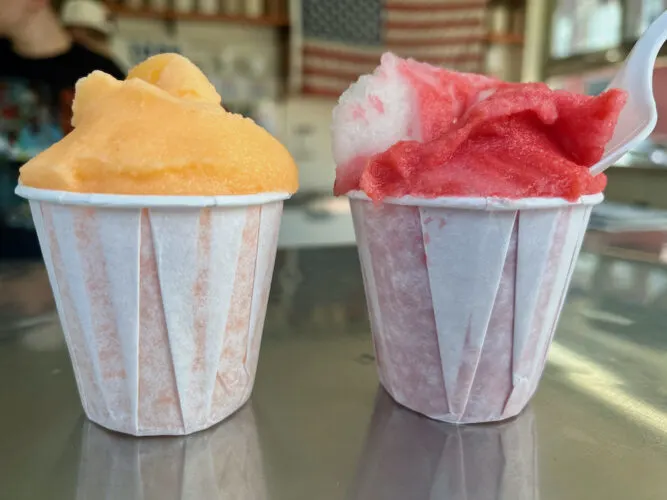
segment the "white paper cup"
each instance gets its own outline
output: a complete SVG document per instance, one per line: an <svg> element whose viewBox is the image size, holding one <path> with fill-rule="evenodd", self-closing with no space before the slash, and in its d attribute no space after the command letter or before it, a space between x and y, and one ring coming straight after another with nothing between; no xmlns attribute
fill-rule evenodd
<svg viewBox="0 0 667 500"><path fill-rule="evenodd" d="M149 439L137 439L109 432L89 422L84 423L76 491L76 500L107 499L140 500L157 499L182 500L235 499L263 500L268 498L261 447L252 405L248 404L224 423L214 428L193 436L185 437Z"/></svg>
<svg viewBox="0 0 667 500"><path fill-rule="evenodd" d="M530 408L516 419L498 424L478 426L457 426L428 420L397 405L382 389L376 399L376 405L350 495L350 500L419 500L436 499L459 500L537 500L539 496L539 474L535 417Z"/></svg>
<svg viewBox="0 0 667 500"><path fill-rule="evenodd" d="M362 268L380 379L382 384L397 402L434 419L455 423L475 423L502 420L517 415L526 405L537 387L593 205L603 200L602 194L583 197L574 204L561 199L531 199L509 200L477 198L453 198L423 199L408 197L384 200L380 205L372 202L362 193L354 192L349 195Z"/></svg>
<svg viewBox="0 0 667 500"><path fill-rule="evenodd" d="M29 201L72 362L83 407L89 419L109 429L138 436L191 434L220 422L247 402L253 386L276 251L283 200L290 196L282 193L241 196L204 197L162 196L92 195L42 190L19 186L15 192Z"/></svg>

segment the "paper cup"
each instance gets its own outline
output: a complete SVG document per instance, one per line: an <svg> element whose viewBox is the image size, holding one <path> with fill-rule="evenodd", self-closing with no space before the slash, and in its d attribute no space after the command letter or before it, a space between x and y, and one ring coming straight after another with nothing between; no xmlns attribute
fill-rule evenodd
<svg viewBox="0 0 667 500"><path fill-rule="evenodd" d="M572 204L561 199L531 199L511 200L459 198L421 199L408 197L386 200L381 204L372 203L363 193L350 193L350 199L371 322L380 381L395 400L409 408L435 419L455 423L472 423L502 420L517 415L526 405L537 387L593 205L602 201L602 195L587 196Z"/></svg>
<svg viewBox="0 0 667 500"><path fill-rule="evenodd" d="M16 193L30 200L31 209L72 362L83 407L89 419L109 429L138 436L187 434L205 429L223 420L247 401L253 386L276 251L283 200L290 195L277 193L248 196L206 197L91 195L40 190L19 186Z"/></svg>
<svg viewBox="0 0 667 500"><path fill-rule="evenodd" d="M268 498L259 437L252 406L249 404L219 426L194 436L170 438L138 439L111 433L89 422L84 423L76 491L76 500L107 499L140 500L157 499L180 500L196 499L263 500Z"/></svg>
<svg viewBox="0 0 667 500"><path fill-rule="evenodd" d="M539 476L536 426L533 412L529 409L516 419L498 424L479 426L457 426L428 420L397 405L382 389L376 400L376 405L349 499L354 500L425 500L436 499L459 500L537 500L539 496Z"/></svg>

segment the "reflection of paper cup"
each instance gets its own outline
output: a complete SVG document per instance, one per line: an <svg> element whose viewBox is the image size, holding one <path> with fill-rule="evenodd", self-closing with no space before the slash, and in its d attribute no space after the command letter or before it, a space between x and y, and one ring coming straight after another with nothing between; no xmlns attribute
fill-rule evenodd
<svg viewBox="0 0 667 500"><path fill-rule="evenodd" d="M249 398L253 386L276 249L284 194L217 197L180 197L89 195L38 190L19 186L16 193L29 199L86 416L93 421L112 430L137 435L187 434L210 427L235 411Z"/></svg>
<svg viewBox="0 0 667 500"><path fill-rule="evenodd" d="M194 436L144 439L137 439L108 432L88 422L84 425L82 447L77 484L77 500L102 499L143 500L151 499L172 500L199 499L243 499L262 500L268 498L262 462L262 455L252 406L248 405L221 425Z"/></svg>
<svg viewBox="0 0 667 500"><path fill-rule="evenodd" d="M457 426L428 420L397 405L384 391L379 390L374 413L357 473L349 498L353 500L401 500L409 498L416 500L440 499L457 500L538 500L539 487L537 452L537 438L533 412L529 409L514 420L496 424L477 426Z"/></svg>
<svg viewBox="0 0 667 500"><path fill-rule="evenodd" d="M405 197L374 204L359 193L352 193L350 198L371 321L380 379L387 391L401 404L435 419L458 423L498 421L517 415L525 406L536 389L593 205L602 201L602 195L586 196L575 204L559 199L500 200L443 198L430 200Z"/></svg>

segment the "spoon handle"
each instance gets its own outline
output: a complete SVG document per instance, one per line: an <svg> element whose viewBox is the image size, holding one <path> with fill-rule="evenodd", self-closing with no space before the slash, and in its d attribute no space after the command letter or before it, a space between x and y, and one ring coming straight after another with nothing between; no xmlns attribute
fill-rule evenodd
<svg viewBox="0 0 667 500"><path fill-rule="evenodd" d="M635 148L651 134L657 121L657 111L653 91L653 74L655 63L659 50L667 39L667 10L657 18L648 28L637 42L608 87L622 89L628 93L628 99L619 117L613 136L607 145L603 156L599 162L590 168L591 175L598 175L611 166L629 151Z"/></svg>
<svg viewBox="0 0 667 500"><path fill-rule="evenodd" d="M653 94L652 89L652 79L653 69L659 50L667 39L667 11L665 11L651 24L636 43L627 58L624 66L611 83L609 87L623 88L627 90L642 91L652 98ZM644 85L642 89L634 89L628 88L631 84L632 88L639 82ZM615 80L622 80L618 82Z"/></svg>

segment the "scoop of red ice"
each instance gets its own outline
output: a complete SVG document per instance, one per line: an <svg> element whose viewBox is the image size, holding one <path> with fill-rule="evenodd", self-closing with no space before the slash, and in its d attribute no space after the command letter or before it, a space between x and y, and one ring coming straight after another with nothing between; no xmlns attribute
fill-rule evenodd
<svg viewBox="0 0 667 500"><path fill-rule="evenodd" d="M362 77L343 94L334 112L333 135L334 157L338 166L334 191L337 195L360 189L376 200L391 196L410 195L424 197L453 196L521 198L526 197L559 197L574 201L582 195L601 192L607 183L605 175L591 176L588 169L601 158L626 99L625 92L611 89L596 98L552 90L542 83L512 84L477 75L452 72L385 54L379 67L373 74Z"/></svg>

